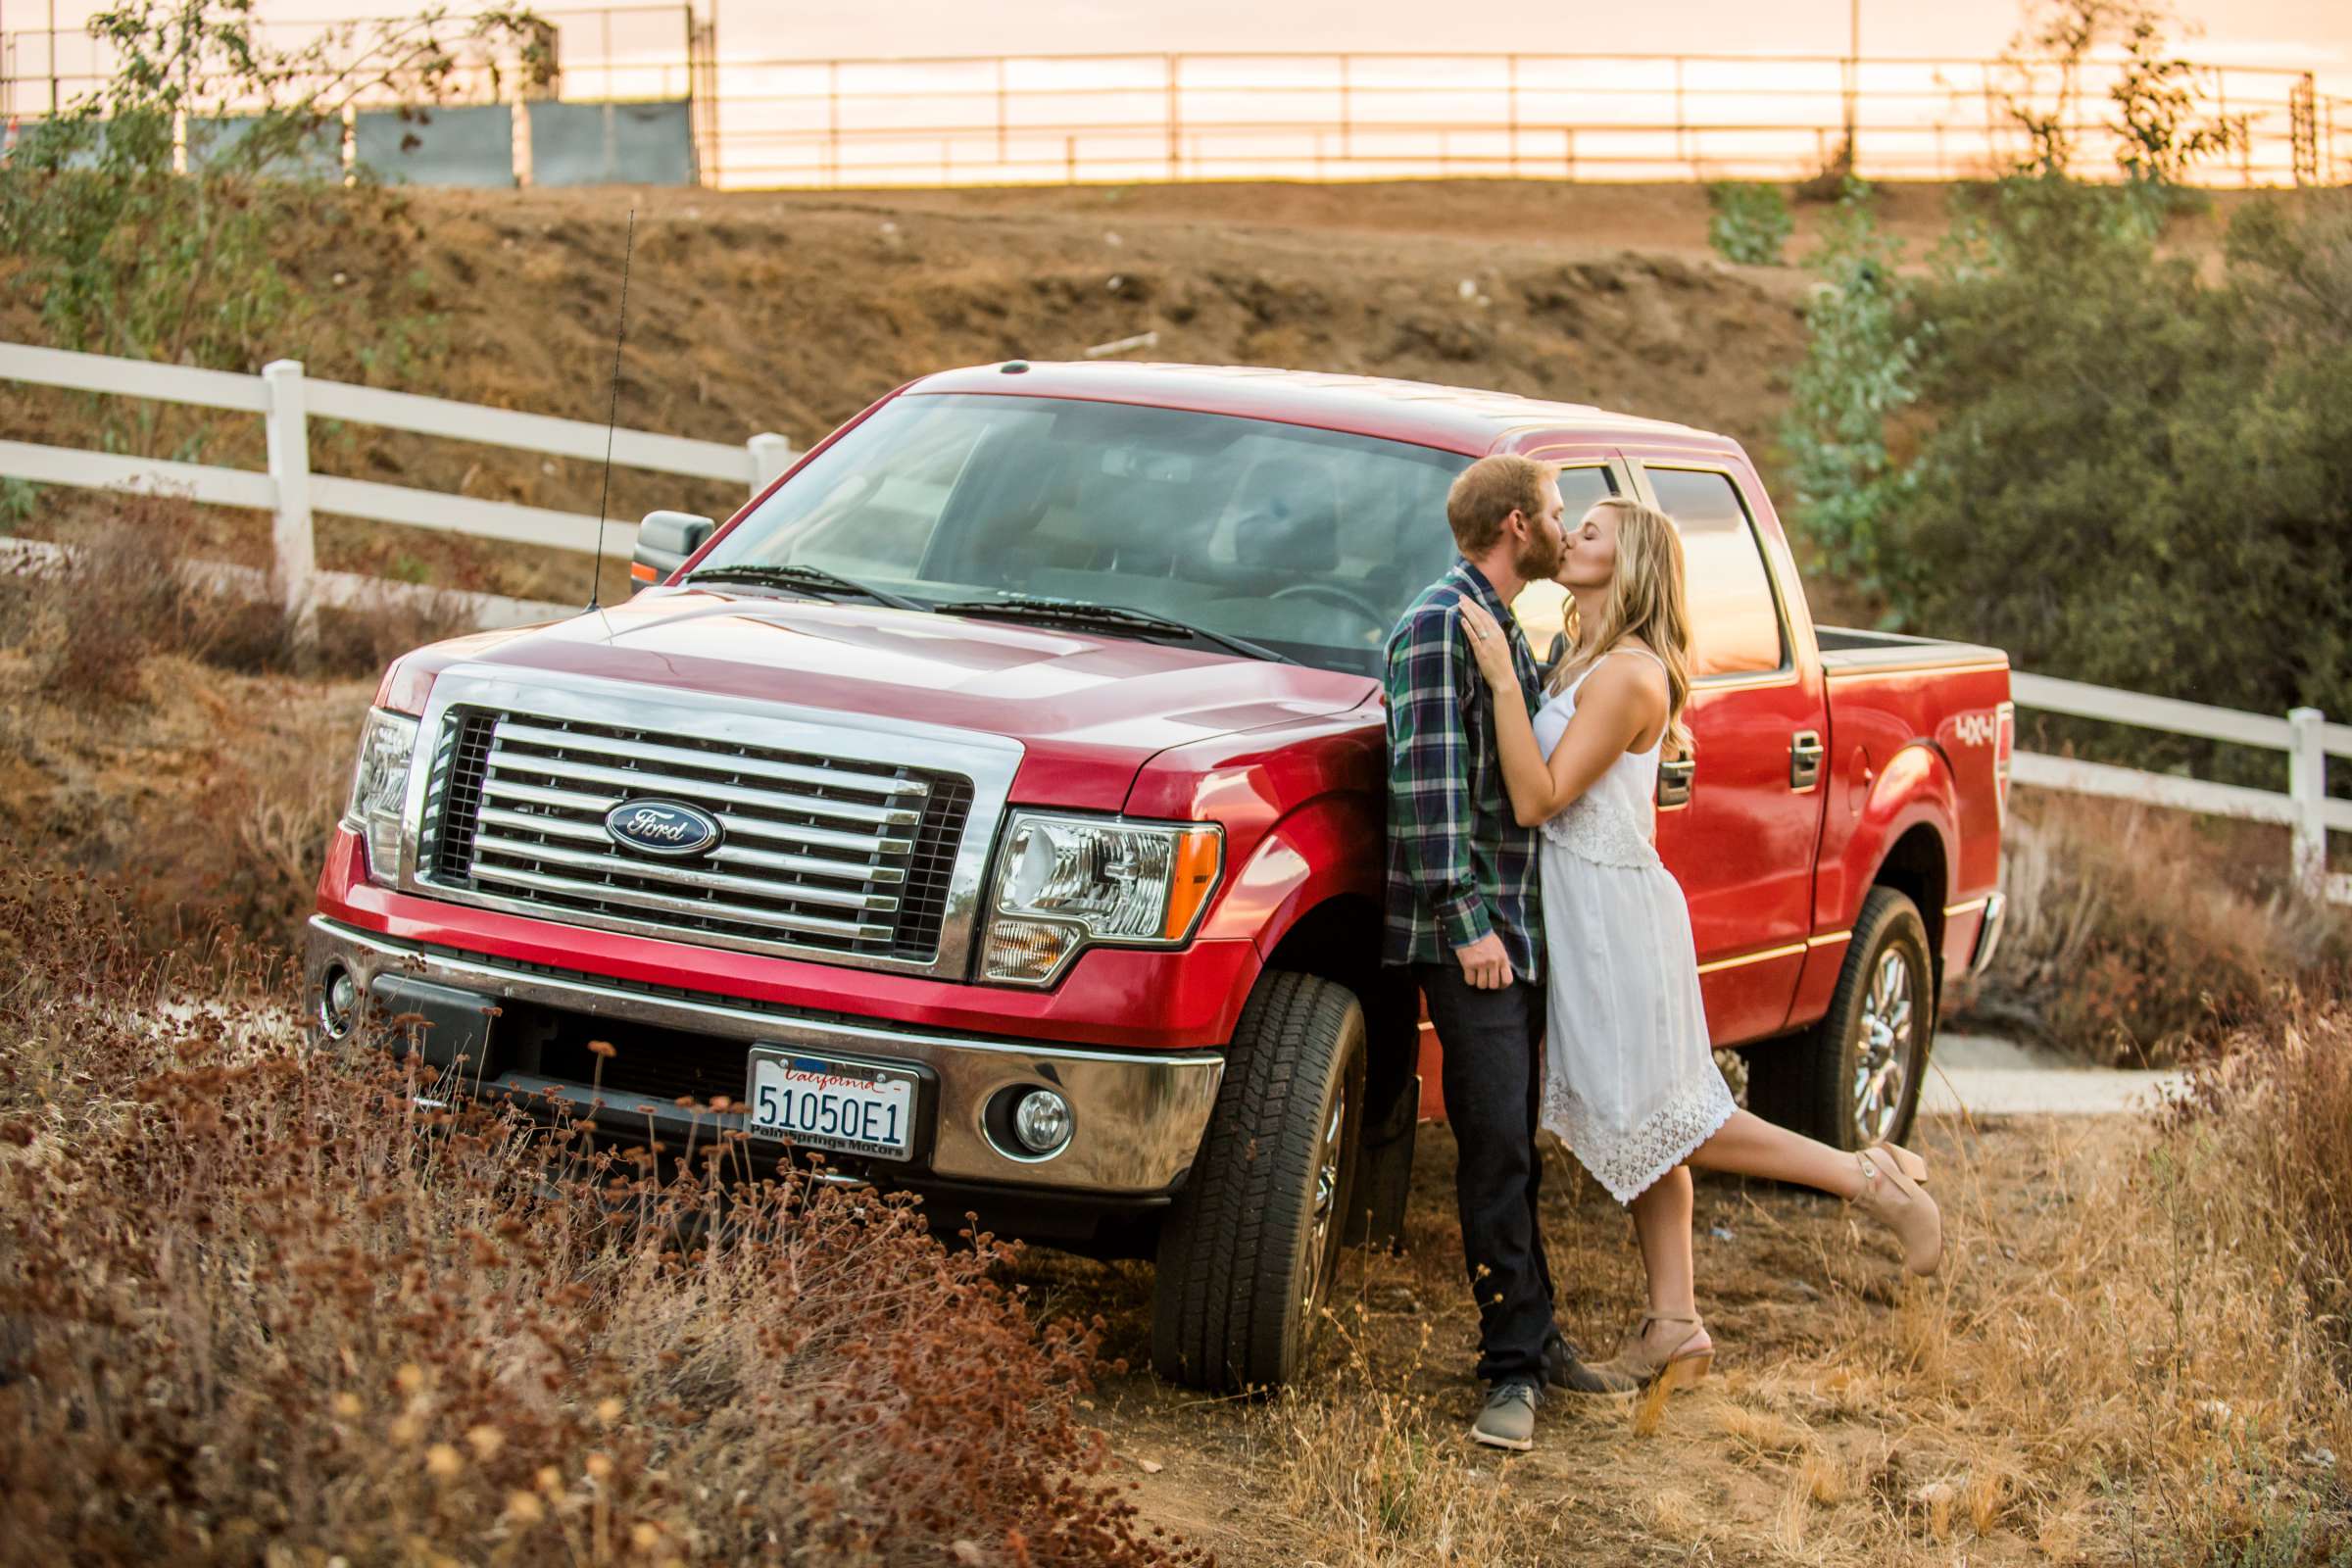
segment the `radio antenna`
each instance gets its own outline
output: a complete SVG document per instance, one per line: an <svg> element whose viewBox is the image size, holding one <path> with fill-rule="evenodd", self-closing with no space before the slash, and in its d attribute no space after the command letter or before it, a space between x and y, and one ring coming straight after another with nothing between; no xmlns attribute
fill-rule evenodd
<svg viewBox="0 0 2352 1568"><path fill-rule="evenodd" d="M600 609L602 550L608 514L613 444L617 418L617 405L620 386L622 346L625 342L626 306L633 250L634 207L628 210L623 270L609 414L607 453L605 457L590 599L587 608L592 611Z"/></svg>

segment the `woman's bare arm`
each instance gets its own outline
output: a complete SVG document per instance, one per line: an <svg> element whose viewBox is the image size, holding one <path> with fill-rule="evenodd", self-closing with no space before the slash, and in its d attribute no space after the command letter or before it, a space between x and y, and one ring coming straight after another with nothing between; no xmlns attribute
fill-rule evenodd
<svg viewBox="0 0 2352 1568"><path fill-rule="evenodd" d="M1514 813L1522 826L1537 826L1582 796L1620 758L1662 721L1666 703L1663 675L1645 661L1609 657L1585 679L1566 732L1555 746L1543 772L1542 790L1512 791ZM1531 752L1534 746L1531 721L1522 720Z"/></svg>
<svg viewBox="0 0 2352 1568"><path fill-rule="evenodd" d="M1494 618L1477 605L1464 601L1460 614L1473 652L1496 698L1497 745L1515 818L1523 826L1537 826L1577 799L1625 752L1663 721L1667 699L1663 675L1646 660L1610 658L1585 679L1569 728L1546 761L1537 744L1523 703L1516 700L1519 688L1508 646Z"/></svg>

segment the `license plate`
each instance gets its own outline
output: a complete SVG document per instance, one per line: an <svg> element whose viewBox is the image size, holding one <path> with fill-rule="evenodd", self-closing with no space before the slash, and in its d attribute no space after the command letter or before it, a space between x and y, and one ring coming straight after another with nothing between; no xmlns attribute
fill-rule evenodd
<svg viewBox="0 0 2352 1568"><path fill-rule="evenodd" d="M911 1156L916 1076L897 1069L774 1050L755 1050L751 1059L748 1127L755 1135L823 1150L905 1158Z"/></svg>

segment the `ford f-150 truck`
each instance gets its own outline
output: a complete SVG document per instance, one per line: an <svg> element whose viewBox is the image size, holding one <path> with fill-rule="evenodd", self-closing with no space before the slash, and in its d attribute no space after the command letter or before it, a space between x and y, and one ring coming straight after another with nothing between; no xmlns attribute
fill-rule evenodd
<svg viewBox="0 0 2352 1568"><path fill-rule="evenodd" d="M616 1137L739 1127L764 1158L822 1156L823 1176L914 1190L942 1219L1101 1254L1156 1256L1153 1359L1161 1374L1215 1390L1277 1383L1294 1372L1346 1243L1397 1226L1417 1119L1440 1114L1431 1037L1408 980L1379 964L1385 804L1383 645L1401 608L1453 558L1443 499L1468 462L1506 450L1556 464L1570 518L1602 494L1636 494L1675 517L1687 548L1695 641L1694 754L1660 779L1658 843L1688 895L1715 1042L1745 1050L1754 1108L1845 1148L1905 1132L1945 987L1985 959L2002 923L1997 860L2012 725L2005 658L1995 649L1815 627L1771 501L1739 444L1701 430L1567 404L1414 383L1256 369L1014 362L920 378L857 416L724 523L660 512L640 525L633 599L548 625L454 638L403 656L382 678L320 884L308 959L319 1034L343 1041L395 1014L427 1019L420 1050L473 1092L566 1102ZM1515 607L1538 648L1560 652L1561 591L1539 583Z"/></svg>

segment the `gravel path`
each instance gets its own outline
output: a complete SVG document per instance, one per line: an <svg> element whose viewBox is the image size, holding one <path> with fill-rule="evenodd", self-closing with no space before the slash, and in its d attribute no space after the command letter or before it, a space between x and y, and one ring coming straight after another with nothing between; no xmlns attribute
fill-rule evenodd
<svg viewBox="0 0 2352 1568"><path fill-rule="evenodd" d="M2163 1089L2182 1082L2181 1073L2082 1067L2053 1054L1990 1037L1945 1034L1937 1036L1920 1104L1922 1115L2066 1114L2109 1114L2144 1111L2154 1104Z"/></svg>

